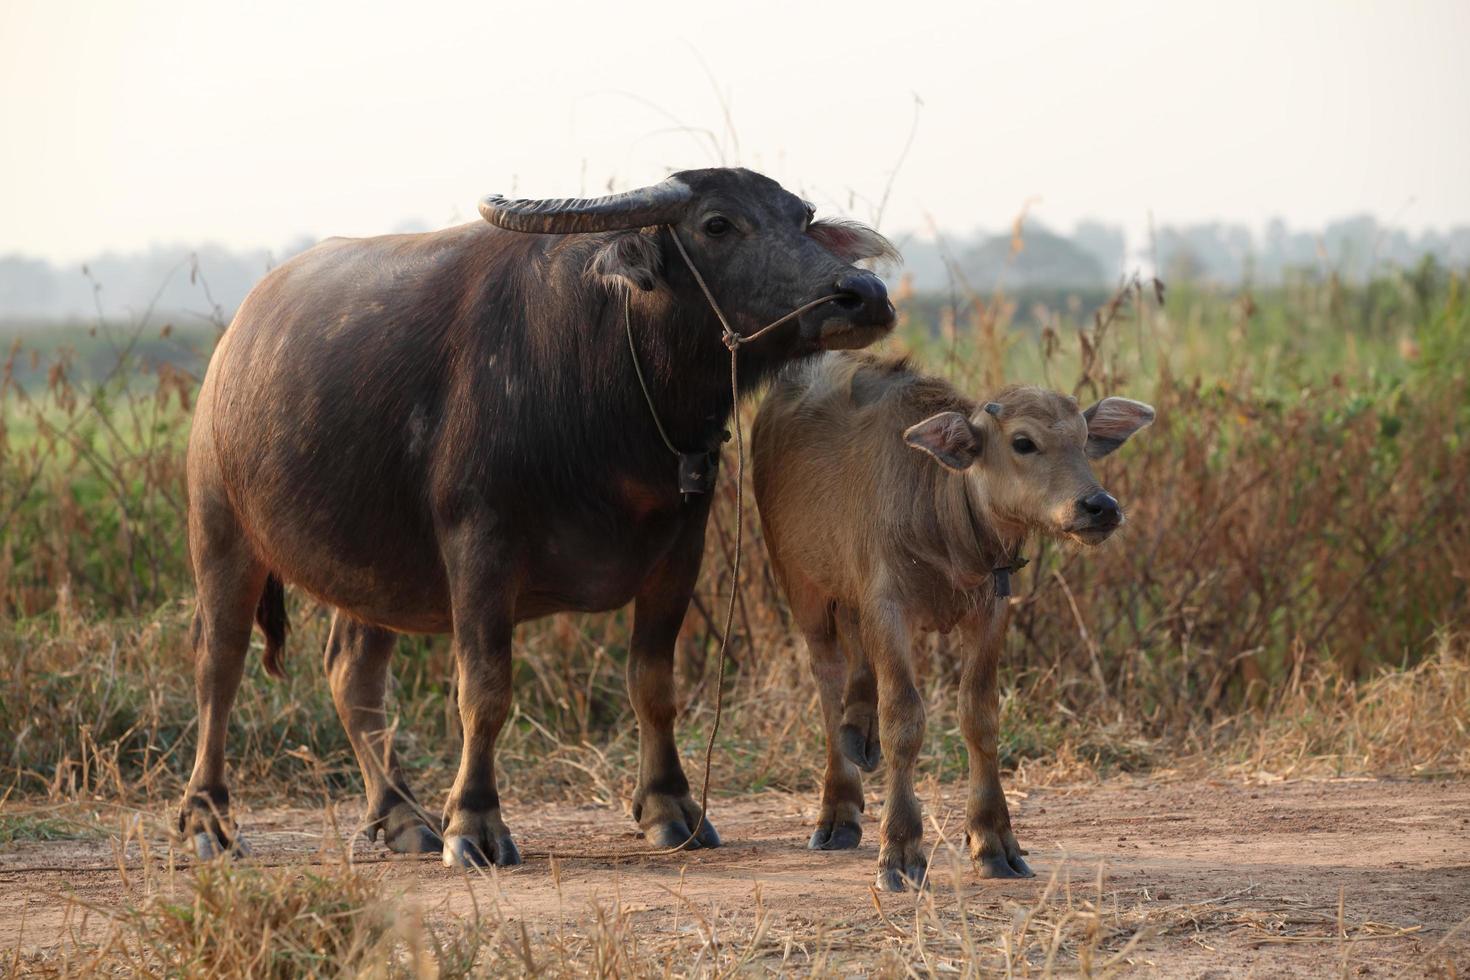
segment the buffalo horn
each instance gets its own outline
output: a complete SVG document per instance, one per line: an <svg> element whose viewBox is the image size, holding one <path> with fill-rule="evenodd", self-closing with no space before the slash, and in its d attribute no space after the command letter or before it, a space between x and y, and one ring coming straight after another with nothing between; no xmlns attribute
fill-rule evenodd
<svg viewBox="0 0 1470 980"><path fill-rule="evenodd" d="M596 198L576 199L526 199L508 200L498 195L488 196L479 202L479 211L486 221L504 229L528 233L561 234L610 231L672 223L680 217L692 194L690 187L673 177L655 185Z"/></svg>

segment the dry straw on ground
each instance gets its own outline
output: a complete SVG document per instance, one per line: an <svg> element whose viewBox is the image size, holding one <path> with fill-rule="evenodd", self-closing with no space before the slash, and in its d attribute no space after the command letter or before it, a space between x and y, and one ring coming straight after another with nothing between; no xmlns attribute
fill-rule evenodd
<svg viewBox="0 0 1470 980"><path fill-rule="evenodd" d="M10 959L10 974L61 977L116 975L240 978L317 976L412 977L502 976L603 977L782 975L914 977L1119 976L1168 964L1159 950L1193 946L1205 954L1217 944L1246 948L1308 946L1343 973L1362 963L1370 943L1376 965L1453 974L1452 937L1427 946L1414 941L1422 927L1355 917L1341 896L1331 912L1291 897L1266 895L1253 885L1194 901L1169 901L1167 895L1121 900L1099 868L1091 879L1064 865L1028 897L981 903L968 886L969 865L951 846L937 848L932 887L911 902L882 904L874 892L871 908L828 917L782 918L763 908L758 891L751 906L732 910L683 898L656 919L616 898L529 919L486 889L463 885L472 902L466 913L425 907L381 868L353 866L341 855L313 868L212 866L193 872L154 871L135 877L135 903L118 909L74 898L59 944Z"/></svg>

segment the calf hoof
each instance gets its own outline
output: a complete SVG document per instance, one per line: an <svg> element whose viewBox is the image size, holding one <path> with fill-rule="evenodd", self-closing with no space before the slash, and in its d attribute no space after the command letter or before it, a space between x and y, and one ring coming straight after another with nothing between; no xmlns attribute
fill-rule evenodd
<svg viewBox="0 0 1470 980"><path fill-rule="evenodd" d="M1019 855L1008 858L1005 854L979 858L980 877L987 879L1021 879L1035 877L1034 873Z"/></svg>
<svg viewBox="0 0 1470 980"><path fill-rule="evenodd" d="M830 824L819 825L810 838L808 848L812 850L828 851L854 849L859 846L862 836L862 826L855 822L835 821Z"/></svg>
<svg viewBox="0 0 1470 980"><path fill-rule="evenodd" d="M910 888L917 891L925 886L927 879L927 861L918 844L895 847L880 854L876 885L881 891L902 892Z"/></svg>
<svg viewBox="0 0 1470 980"><path fill-rule="evenodd" d="M839 749L842 755L865 772L874 772L882 759L881 745L877 736L876 718L869 718L866 724L857 724L845 721L839 726L838 739Z"/></svg>
<svg viewBox="0 0 1470 980"><path fill-rule="evenodd" d="M701 809L689 796L677 797L649 793L642 801L634 802L634 816L643 830L646 839L657 848L691 850L703 848L716 848L722 845L718 833L707 817L701 822ZM691 837L692 828L699 824L699 831Z"/></svg>
<svg viewBox="0 0 1470 980"><path fill-rule="evenodd" d="M967 830L965 837L972 859L979 867L980 877L988 879L1018 879L1036 877L1021 855L1027 853L1020 847L1012 831L1008 828L998 832L994 831Z"/></svg>

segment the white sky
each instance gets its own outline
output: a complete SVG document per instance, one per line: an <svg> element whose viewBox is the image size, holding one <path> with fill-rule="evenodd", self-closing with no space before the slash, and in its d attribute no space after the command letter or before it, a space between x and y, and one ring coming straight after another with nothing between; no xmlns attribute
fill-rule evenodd
<svg viewBox="0 0 1470 980"><path fill-rule="evenodd" d="M882 226L891 232L924 227L930 214L943 229L1003 228L1030 197L1038 218L1062 230L1089 215L1142 229L1150 209L1159 223L1219 218L1257 224L1276 214L1305 227L1360 210L1411 228L1470 223L1470 2L1316 0L1029 3L677 3L311 2L189 0L0 0L0 249L62 259L168 241L276 247L299 235L376 234L415 220L436 226L473 217L478 196L494 191L553 196L651 182L671 170L720 162L707 140L670 130L671 120L722 130L721 105L701 59L731 104L740 152L724 138L726 159L762 169L829 208L868 219L908 136L916 94L923 102L913 147L896 180Z"/></svg>

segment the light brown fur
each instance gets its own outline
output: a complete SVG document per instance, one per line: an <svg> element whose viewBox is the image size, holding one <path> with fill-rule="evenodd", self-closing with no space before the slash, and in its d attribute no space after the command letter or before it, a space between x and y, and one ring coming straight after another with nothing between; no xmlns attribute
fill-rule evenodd
<svg viewBox="0 0 1470 980"><path fill-rule="evenodd" d="M783 373L763 404L752 437L756 496L774 568L807 643L821 695L829 739L827 772L813 849L856 847L863 799L858 767L875 769L880 750L889 757L878 875L880 887L897 890L924 879L921 814L913 789L913 768L924 734L924 706L916 687L910 645L917 631L961 629L968 650L959 694L961 721L972 764L966 836L985 876L1012 877L1030 874L1013 833L1000 783L996 747L998 720L997 666L1008 616L1008 602L997 596L995 568L1010 565L1027 534L1037 532L1098 543L1121 522L1121 510L1098 486L1086 459L1109 452L1153 417L1151 408L1121 399L1109 399L1083 414L1070 397L1032 387L1009 387L982 405L962 395L945 381L915 373L906 362L857 354L827 354Z"/></svg>

